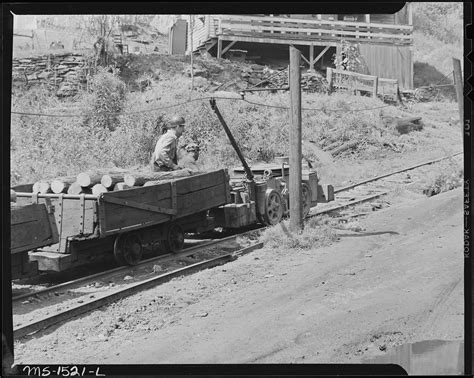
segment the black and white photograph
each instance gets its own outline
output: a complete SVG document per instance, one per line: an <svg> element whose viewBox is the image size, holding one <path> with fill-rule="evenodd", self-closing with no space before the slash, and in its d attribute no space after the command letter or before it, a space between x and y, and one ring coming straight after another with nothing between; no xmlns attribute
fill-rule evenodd
<svg viewBox="0 0 474 378"><path fill-rule="evenodd" d="M350 366L368 374L461 375L472 365L465 356L472 348L465 321L473 308L466 301L470 283L469 188L465 146L470 142L470 102L465 100L465 18L468 5L462 2L409 2L356 4L329 8L310 3L303 7L261 5L227 9L204 5L135 10L134 5L95 12L94 7L72 14L64 4L43 13L12 10L10 89L2 91L9 98L7 136L10 140L4 192L10 191L7 241L2 244L4 283L12 294L2 322L2 375L108 375L107 366L154 365L156 375L165 366L225 366L227 373L279 374L301 368L308 374L319 365Z"/></svg>

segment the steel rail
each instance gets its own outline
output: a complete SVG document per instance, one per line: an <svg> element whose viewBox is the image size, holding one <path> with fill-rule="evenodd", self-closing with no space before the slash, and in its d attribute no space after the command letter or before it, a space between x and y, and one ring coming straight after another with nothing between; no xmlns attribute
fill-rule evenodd
<svg viewBox="0 0 474 378"><path fill-rule="evenodd" d="M104 272L101 272L56 285L31 293L27 293L16 296L12 298L13 305L23 299L38 295L42 295L59 290L74 286L81 283L98 279L102 279L123 273L127 273L136 268L155 262L164 262L189 256L190 255L198 253L203 249L225 243L239 237L246 237L244 236L260 229L256 229L235 235L233 235L220 239L218 239L203 243L196 246L190 247L176 253L169 253L140 261L137 265L131 266L122 266L108 270Z"/></svg>
<svg viewBox="0 0 474 378"><path fill-rule="evenodd" d="M369 201L371 200L388 194L388 193L389 192L386 191L374 194L362 198L347 202L347 203L334 207L328 209L324 209L308 215L307 218L309 218L339 210L343 209L350 206Z"/></svg>
<svg viewBox="0 0 474 378"><path fill-rule="evenodd" d="M407 171L426 165L432 164L461 154L464 152L459 152L454 154L437 159L430 161L418 164L410 167L395 171L368 179L354 184L340 188L334 190L334 193L337 193L349 190L355 187L368 183L379 180L386 177Z"/></svg>
<svg viewBox="0 0 474 378"><path fill-rule="evenodd" d="M13 304L23 299L37 295L41 295L73 286L80 283L90 281L99 278L104 278L118 274L128 272L135 268L145 265L152 262L163 262L192 255L207 247L219 245L235 238L245 236L245 234L265 229L268 227L261 227L243 233L208 242L192 247L186 249L178 253L172 254L170 253L144 260L132 267L126 266L119 267L105 272L101 272L57 285L49 287L33 293L26 293L12 298ZM334 193L338 193L349 190L362 185L393 175L417 168L426 165L432 164L461 154L462 152L461 152L419 164L366 180L335 190ZM309 218L339 210L356 204L365 202L382 196L388 194L387 191L375 194L348 202L348 203L327 209L321 210L307 216ZM31 193L23 193L28 195Z"/></svg>
<svg viewBox="0 0 474 378"><path fill-rule="evenodd" d="M255 250L263 247L263 243L260 242L231 253L230 253L169 272L146 280L115 292L73 307L62 312L30 323L18 328L14 329L13 334L15 339L17 339L74 317L91 311L119 300L143 290L151 288L155 286L166 282L176 277L192 273L197 271L214 267L234 260L243 255Z"/></svg>

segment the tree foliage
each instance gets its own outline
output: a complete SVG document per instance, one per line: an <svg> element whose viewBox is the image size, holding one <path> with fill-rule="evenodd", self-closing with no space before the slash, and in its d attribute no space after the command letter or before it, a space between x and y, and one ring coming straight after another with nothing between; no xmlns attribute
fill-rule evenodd
<svg viewBox="0 0 474 378"><path fill-rule="evenodd" d="M414 3L413 14L413 25L415 31L419 31L426 35L432 36L446 43L462 43L463 33L462 35L463 23L463 2L445 3L439 2L421 2L419 3Z"/></svg>
<svg viewBox="0 0 474 378"><path fill-rule="evenodd" d="M341 55L334 55L334 62L336 69L362 73L367 73L367 67L363 57L360 52L359 45L356 43L351 43L347 41L343 40L341 44Z"/></svg>

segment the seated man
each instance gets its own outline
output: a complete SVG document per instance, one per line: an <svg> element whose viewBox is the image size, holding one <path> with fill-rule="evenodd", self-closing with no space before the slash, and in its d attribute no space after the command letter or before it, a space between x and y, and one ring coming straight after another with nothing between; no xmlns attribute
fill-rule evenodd
<svg viewBox="0 0 474 378"><path fill-rule="evenodd" d="M177 139L183 134L185 121L183 117L174 116L166 127L166 131L161 135L156 144L151 161L151 168L153 172L164 171L168 171L182 169L177 162Z"/></svg>

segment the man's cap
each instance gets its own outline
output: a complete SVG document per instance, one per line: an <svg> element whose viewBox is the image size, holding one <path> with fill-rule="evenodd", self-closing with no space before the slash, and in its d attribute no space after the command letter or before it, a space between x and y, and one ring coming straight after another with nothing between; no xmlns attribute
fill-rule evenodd
<svg viewBox="0 0 474 378"><path fill-rule="evenodd" d="M185 123L185 121L184 117L180 116L176 116L172 117L169 123L169 126L167 127L173 128L171 127L175 127L186 124Z"/></svg>

